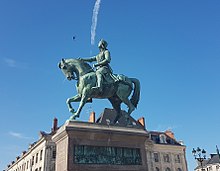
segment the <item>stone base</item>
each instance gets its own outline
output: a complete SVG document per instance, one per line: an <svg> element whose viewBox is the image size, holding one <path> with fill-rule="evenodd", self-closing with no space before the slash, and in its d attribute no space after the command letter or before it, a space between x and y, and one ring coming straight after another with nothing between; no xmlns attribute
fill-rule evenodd
<svg viewBox="0 0 220 171"><path fill-rule="evenodd" d="M94 123L83 122L75 121L68 121L61 127L53 137L53 140L56 144L57 153L56 154L56 171L122 171L147 171L147 162L146 157L145 142L147 139L147 132L143 129L124 127L117 126L105 125Z"/></svg>

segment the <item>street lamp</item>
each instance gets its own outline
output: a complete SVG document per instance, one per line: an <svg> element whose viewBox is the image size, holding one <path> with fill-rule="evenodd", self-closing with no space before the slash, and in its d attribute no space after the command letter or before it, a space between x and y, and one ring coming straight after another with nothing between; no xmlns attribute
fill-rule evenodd
<svg viewBox="0 0 220 171"><path fill-rule="evenodd" d="M204 170L203 167L203 162L206 158L206 152L203 148L202 151L198 146L196 150L193 148L192 153L197 161L200 162L202 169L202 171Z"/></svg>

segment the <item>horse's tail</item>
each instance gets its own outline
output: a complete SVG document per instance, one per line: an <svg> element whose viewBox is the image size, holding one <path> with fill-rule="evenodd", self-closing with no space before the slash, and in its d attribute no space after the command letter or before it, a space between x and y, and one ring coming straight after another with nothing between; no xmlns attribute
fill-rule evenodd
<svg viewBox="0 0 220 171"><path fill-rule="evenodd" d="M138 79L134 78L130 78L130 79L134 85L134 89L133 94L130 100L133 105L137 108L137 105L139 101L140 97L140 81Z"/></svg>

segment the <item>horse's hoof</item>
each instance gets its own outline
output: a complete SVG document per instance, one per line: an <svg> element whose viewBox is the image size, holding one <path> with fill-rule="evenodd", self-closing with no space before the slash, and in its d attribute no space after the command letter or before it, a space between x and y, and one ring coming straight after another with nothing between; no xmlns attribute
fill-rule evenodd
<svg viewBox="0 0 220 171"><path fill-rule="evenodd" d="M75 114L76 111L73 109L69 109L69 112L73 114Z"/></svg>
<svg viewBox="0 0 220 171"><path fill-rule="evenodd" d="M75 114L74 116L76 118L74 119L79 118L79 114Z"/></svg>
<svg viewBox="0 0 220 171"><path fill-rule="evenodd" d="M75 121L75 119L74 115L70 117L69 120L70 121Z"/></svg>
<svg viewBox="0 0 220 171"><path fill-rule="evenodd" d="M77 117L78 119L79 117L78 113L77 115L76 114L72 115L69 119L71 121L75 121Z"/></svg>

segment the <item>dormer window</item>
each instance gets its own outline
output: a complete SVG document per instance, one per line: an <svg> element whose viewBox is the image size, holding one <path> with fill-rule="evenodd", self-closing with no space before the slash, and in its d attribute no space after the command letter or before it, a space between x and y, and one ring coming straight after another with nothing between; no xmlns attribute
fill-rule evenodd
<svg viewBox="0 0 220 171"><path fill-rule="evenodd" d="M166 138L167 137L163 134L160 134L159 138L160 136L160 143L167 143Z"/></svg>

